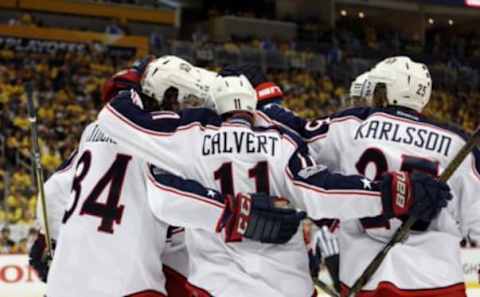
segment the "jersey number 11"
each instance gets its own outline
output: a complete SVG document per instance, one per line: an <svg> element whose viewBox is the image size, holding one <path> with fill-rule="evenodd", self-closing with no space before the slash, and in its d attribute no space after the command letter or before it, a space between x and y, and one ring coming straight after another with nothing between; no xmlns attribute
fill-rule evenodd
<svg viewBox="0 0 480 297"><path fill-rule="evenodd" d="M249 177L255 179L256 191L258 193L262 193L269 194L268 164L268 161L259 161L255 166L248 170ZM214 179L220 181L220 189L223 194L229 194L234 195L236 194L234 188L232 168L232 162L224 162L214 173Z"/></svg>

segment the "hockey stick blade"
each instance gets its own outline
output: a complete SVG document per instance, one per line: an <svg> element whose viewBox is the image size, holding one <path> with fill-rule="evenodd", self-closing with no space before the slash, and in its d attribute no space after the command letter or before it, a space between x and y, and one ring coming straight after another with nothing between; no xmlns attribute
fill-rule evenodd
<svg viewBox="0 0 480 297"><path fill-rule="evenodd" d="M43 172L41 164L41 156L39 147L38 136L38 132L36 111L33 99L33 87L31 81L25 84L25 88L27 95L27 104L29 119L31 126L32 157L32 163L35 175L35 179L37 187L38 195L40 200L42 213L44 224L45 235L47 248L47 255L51 260L53 255L52 250L50 233L48 224L48 220L44 188L44 181Z"/></svg>
<svg viewBox="0 0 480 297"><path fill-rule="evenodd" d="M388 253L394 245L405 240L409 233L410 229L414 224L416 220L412 217L409 217L395 233L392 238L378 254L377 254L351 288L348 296L351 297L355 296L367 283L380 266ZM475 147L476 145L480 143L480 128L479 126L470 138L456 155L454 159L449 163L447 167L442 173L439 178L440 181L446 182L453 174L462 163L468 155Z"/></svg>

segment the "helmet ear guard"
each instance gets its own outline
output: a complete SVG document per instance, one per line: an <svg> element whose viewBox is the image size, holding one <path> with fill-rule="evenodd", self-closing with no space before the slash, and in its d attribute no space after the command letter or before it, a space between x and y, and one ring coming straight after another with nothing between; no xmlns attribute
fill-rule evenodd
<svg viewBox="0 0 480 297"><path fill-rule="evenodd" d="M376 84L381 83L385 84L387 101L389 105L394 105L407 107L415 110L420 113L429 101L432 87L432 81L428 69L424 64L413 62L409 57L390 57L377 64L373 69L369 71L368 79Z"/></svg>

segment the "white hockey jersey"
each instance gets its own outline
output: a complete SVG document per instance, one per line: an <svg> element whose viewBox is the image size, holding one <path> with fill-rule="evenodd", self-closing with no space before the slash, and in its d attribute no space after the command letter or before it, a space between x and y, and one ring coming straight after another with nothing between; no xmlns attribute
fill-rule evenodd
<svg viewBox="0 0 480 297"><path fill-rule="evenodd" d="M125 153L96 123L92 123L83 132L77 155L70 166L74 168L71 175L69 204L62 216L62 225L58 233L57 246L48 276L47 293L49 297L77 297L160 296L166 296L164 275L162 271L162 254L166 249L166 238L168 225L155 212L162 199L173 200L185 216L186 224L203 227L215 232L216 222L220 219L224 205L220 202L213 201L219 207L205 211L212 217L210 221L201 220L203 224L195 224L195 216L188 212L193 209L194 214L202 205L192 208L189 200L173 192L167 192L153 200L148 200L146 178L147 167L143 160L137 159ZM60 194L68 183L68 178L65 171L53 176L47 184L47 195L53 192ZM67 180L51 188L48 184L56 180L60 182L60 177ZM207 189L198 194L208 200ZM49 196L47 201L56 197ZM183 208L183 204L189 205Z"/></svg>
<svg viewBox="0 0 480 297"><path fill-rule="evenodd" d="M45 199L47 211L48 224L51 238L57 241L59 234L60 228L62 224L62 219L70 198L71 183L72 183L75 170L74 164L77 156L78 156L78 151L74 151L67 160L65 160L47 180L44 185ZM36 216L40 224L43 233L45 233L44 226L43 212L41 206L40 200L37 200Z"/></svg>
<svg viewBox="0 0 480 297"><path fill-rule="evenodd" d="M178 227L169 227L167 234L167 239L166 246L162 254L163 270L166 280L166 288L169 296L174 296L185 297L189 296L187 280L189 269L189 261L188 252L185 240L185 232L184 228Z"/></svg>
<svg viewBox="0 0 480 297"><path fill-rule="evenodd" d="M359 176L345 177L328 173L323 166L314 166L302 141L286 132L271 128L257 129L243 122L225 122L212 111L203 109L187 110L180 113L165 112L147 113L131 101L135 94L118 96L103 109L98 118L99 126L131 153L173 173L197 180L209 188L217 189L225 193L252 192L264 192L274 195L287 197L293 206L307 211L308 215L313 218L336 217L347 219L381 215L382 209L379 192L369 189L371 182ZM238 243L226 243L223 234L214 234L196 229L186 229L186 236L191 268L189 282L217 297L228 296L310 296L315 292L309 274L305 245L300 231L291 241L284 245L263 244L245 239ZM151 173L148 184L149 194L153 197L169 191L180 193L201 204L194 189L184 184L180 178L165 178ZM181 215L176 210L175 201L163 200L164 204L156 209L170 224L185 226ZM211 215L198 211L197 218L209 221Z"/></svg>
<svg viewBox="0 0 480 297"><path fill-rule="evenodd" d="M48 212L48 221L51 238L57 241L62 224L62 220L70 199L73 199L70 194L75 171L75 162L79 152L75 150L68 159L63 162L59 167L47 180L44 185L46 205ZM169 227L167 232L166 243L161 254L161 260L163 264L163 272L166 279L166 290L169 295L174 294L179 297L184 297L188 296L186 283L188 274L188 254L185 242L183 228L175 227ZM41 203L37 203L37 217L43 233L45 233L43 219L43 215L41 207Z"/></svg>
<svg viewBox="0 0 480 297"><path fill-rule="evenodd" d="M442 172L465 143L464 132L437 124L418 114L401 108L376 109L372 108L356 108L347 110L317 121L308 122L277 106L267 106L263 111L263 115L291 128L306 138L315 158L327 166L330 170L344 174L363 174L373 179L378 179L385 171L400 170L419 170L438 175ZM476 148L462 164L449 181L454 197L446 209L430 225L418 223L406 242L397 245L391 250L378 270L359 296L447 296L456 297L465 296L465 290L459 243L462 237L468 235L476 240L480 240L480 201L477 194L480 190L480 153ZM386 222L377 218L343 221L339 233L341 265L340 270L340 277L345 289L350 287L402 223L398 218Z"/></svg>

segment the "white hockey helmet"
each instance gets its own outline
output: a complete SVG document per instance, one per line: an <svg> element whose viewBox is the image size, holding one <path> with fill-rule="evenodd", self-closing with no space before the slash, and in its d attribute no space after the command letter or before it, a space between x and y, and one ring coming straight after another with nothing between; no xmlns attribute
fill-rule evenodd
<svg viewBox="0 0 480 297"><path fill-rule="evenodd" d="M202 76L203 81L208 85L210 86L213 85L218 75L218 73L201 67L196 67Z"/></svg>
<svg viewBox="0 0 480 297"><path fill-rule="evenodd" d="M429 102L432 86L432 81L427 66L421 63L413 62L409 57L399 56L385 59L376 65L373 69L369 71L368 79L376 84L380 83L384 83L386 87L386 93L388 104L393 105L404 106L415 110L421 112L425 106Z"/></svg>
<svg viewBox="0 0 480 297"><path fill-rule="evenodd" d="M373 100L373 96L375 87L375 82L369 80L368 78L369 72L367 71L356 77L354 81L351 83L350 90L350 97L353 98L357 98L364 99L368 102L367 103L371 104Z"/></svg>
<svg viewBox="0 0 480 297"><path fill-rule="evenodd" d="M148 64L142 79L141 84L142 93L153 98L161 104L164 99L165 92L172 87L177 89L178 93L177 100L181 105L186 100L190 100L193 98L204 101L208 99L209 94L206 86L198 69L185 60L175 56L162 56Z"/></svg>
<svg viewBox="0 0 480 297"><path fill-rule="evenodd" d="M248 80L243 74L239 76L226 76L228 77L217 76L214 83L212 92L218 114L222 114L234 111L244 111L253 112L256 110L257 100L256 92Z"/></svg>
<svg viewBox="0 0 480 297"><path fill-rule="evenodd" d="M215 102L213 98L212 89L218 75L218 73L204 68L198 67L196 67L199 72L201 76L202 81L206 86L206 90L209 95L206 102L205 103L204 107L212 109L215 109Z"/></svg>

